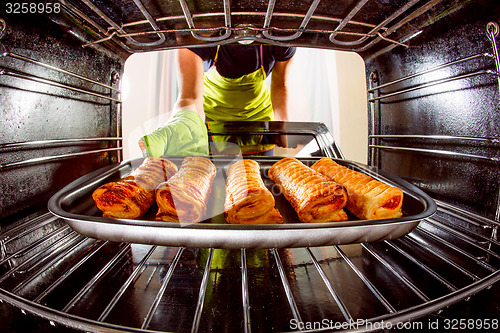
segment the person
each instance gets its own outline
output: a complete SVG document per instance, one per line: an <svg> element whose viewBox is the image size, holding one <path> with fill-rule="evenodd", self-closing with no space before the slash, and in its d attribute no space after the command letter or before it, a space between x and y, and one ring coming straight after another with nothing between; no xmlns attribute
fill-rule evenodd
<svg viewBox="0 0 500 333"><path fill-rule="evenodd" d="M270 45L252 45L232 44L197 48L181 49L177 51L179 95L174 108L175 112L170 121L153 132L141 138L140 145L148 156L175 155L192 155L207 152L203 148L209 139L206 133L205 122L244 121L288 121L287 88L287 78L291 61L296 51L296 47L285 47ZM272 72L269 90L265 81ZM219 141L229 140L220 137Z"/></svg>

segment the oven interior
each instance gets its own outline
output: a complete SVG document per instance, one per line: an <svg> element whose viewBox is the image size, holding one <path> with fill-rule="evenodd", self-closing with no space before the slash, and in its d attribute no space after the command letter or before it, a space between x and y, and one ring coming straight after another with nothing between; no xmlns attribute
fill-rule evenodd
<svg viewBox="0 0 500 333"><path fill-rule="evenodd" d="M454 324L451 319L478 319L471 328L493 328L499 317L500 245L498 235L500 216L500 147L498 24L499 4L495 1L419 0L297 1L194 1L150 0L119 2L61 0L34 7L4 7L0 20L0 89L2 116L0 136L0 327L16 331L164 331L219 332L371 330L405 324L417 329ZM321 247L252 249L187 248L111 242L81 236L47 210L48 199L67 184L102 167L122 161L121 104L120 87L124 61L132 53L192 46L233 43L247 38L259 43L324 48L356 52L365 60L368 91L368 165L402 178L429 194L437 203L438 211L405 237L377 242ZM342 154L328 132L317 136L321 155L342 158ZM261 133L286 134L286 126L262 124Z"/></svg>

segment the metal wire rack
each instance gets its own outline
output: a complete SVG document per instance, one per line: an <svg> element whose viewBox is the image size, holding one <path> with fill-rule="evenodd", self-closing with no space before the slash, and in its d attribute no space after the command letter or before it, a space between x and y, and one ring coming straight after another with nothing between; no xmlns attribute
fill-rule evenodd
<svg viewBox="0 0 500 333"><path fill-rule="evenodd" d="M379 329L382 323L391 327L429 315L490 287L500 280L500 243L498 239L499 222L472 213L439 200L438 211L433 217L425 219L413 233L396 240L329 247L257 250L248 249L234 250L178 248L101 241L84 237L73 231L63 222L44 210L35 217L16 222L0 234L0 302L11 304L24 312L47 318L52 325L90 331L123 331L127 332L188 331L194 332L227 331L259 332L264 331L296 331L312 324L311 330L322 331L357 329L367 331ZM305 14L275 12L276 1L269 1L267 11L245 12L230 12L229 1L224 1L222 12L191 14L186 2L180 0L182 15L154 18L140 2L133 1L146 20L117 23L89 1L85 3L99 19L108 23L109 27L101 25L95 17L69 2L60 0L69 10L82 18L101 37L90 44L112 41L131 52L172 47L170 34L186 33L204 42L224 42L245 29L262 34L262 39L277 42L297 41L308 33L323 33L331 46L360 51L382 41L400 45L396 40L389 40L391 35L415 16L441 2L431 1L415 9L419 1L410 1L401 10L380 23L363 23L352 20L368 1L360 1L345 17L315 15L319 1L313 1ZM240 15L254 16L265 21L262 27L235 27L232 20ZM201 17L225 18L225 26L199 29L194 22ZM47 140L2 145L0 149L64 143L69 140ZM298 28L281 28L273 25L278 17L298 18ZM165 29L159 24L185 20L187 28ZM38 162L38 159L0 164L0 169ZM338 24L330 29L315 29L310 27L314 21ZM497 144L497 138L464 138L468 140L480 139ZM129 32L125 29L146 26L148 30ZM85 140L122 140L114 138L85 138ZM13 57L22 61L18 56L6 52L3 57ZM473 58L491 58L490 54L481 54ZM152 40L144 41L138 37L153 36ZM371 103L387 97L374 96ZM447 137L429 138L434 139L458 139ZM382 149L372 144L371 150ZM345 29L355 26L355 32ZM217 33L216 38L205 33ZM381 138L373 133L371 139ZM369 32L358 32L366 27ZM357 39L340 39L347 36Z"/></svg>
<svg viewBox="0 0 500 333"><path fill-rule="evenodd" d="M93 96L111 101L119 102L122 103L120 99L115 97L106 95L92 91L72 86L68 84L61 83L56 81L43 78L30 74L12 70L5 68L0 68L0 75L6 75L32 81L57 87L74 91L80 93ZM108 91L114 92L115 94L119 94L119 89L111 86L77 74L69 71L34 60L24 56L9 52L4 52L0 54L0 59L5 58L10 58L25 62L64 74L106 89Z"/></svg>
<svg viewBox="0 0 500 333"><path fill-rule="evenodd" d="M500 280L500 244L497 239L498 223L460 210L444 203L439 203L440 209L434 217L424 220L414 232L400 239L382 242L318 248L252 250L186 249L123 243L118 244L82 237L48 213L23 223L0 236L0 300L49 319L56 325L94 331L111 328L126 331L180 331L203 332L218 330L266 331L268 326L280 331L290 331L319 322L317 330L370 329L382 325L390 327L427 315L468 297ZM487 234L476 233L456 225L457 217L468 224L471 220ZM27 247L23 246L25 239L37 234L45 235Z"/></svg>
<svg viewBox="0 0 500 333"><path fill-rule="evenodd" d="M371 86L368 90L371 116L371 120L378 119L375 114L380 107L377 107L376 103L386 99L405 94L415 91L443 84L454 81L461 80L483 75L490 75L495 77L500 80L499 68L500 58L495 38L498 33L498 26L492 22L487 25L487 34L492 43L493 54L487 53L481 53L446 63L393 81L378 85L373 84L377 79L370 80ZM400 147L378 144L379 139L419 139L442 140L461 140L477 142L486 142L495 144L500 142L498 138L484 138L460 136L442 135L383 135L374 133L376 125L372 123L372 131L369 136L372 163L377 164L375 160L375 153L377 149L384 149L414 151L435 154L460 156L489 161L496 162L500 161L498 157L484 156L471 154L461 153L454 151L434 150L418 148ZM473 61L477 59L485 59L493 61L496 69L480 69L473 72L440 79L401 89L385 93L383 89L417 77L432 73L450 67ZM372 77L376 79L376 73L372 73Z"/></svg>
<svg viewBox="0 0 500 333"><path fill-rule="evenodd" d="M494 77L500 86L500 57L496 41L499 31L499 25L494 22L489 22L486 27L486 35L491 43L492 53L481 53L455 60L379 85L376 72L371 73L368 95L370 117L372 121L369 137L369 160L371 165L379 165L380 161L379 151L390 151L420 153L444 157L451 156L464 158L472 160L496 164L500 163L500 158L497 153L500 139L496 137L483 137L459 135L406 134L400 135L382 134L376 120L380 118L383 111L382 102L393 101L399 97L428 88L446 84L451 82L471 80L476 77ZM481 149L473 149L460 151L456 148L452 150L442 149L447 144L459 142L466 143L472 146L482 144ZM455 69L470 65L468 72L451 75L447 75L447 70ZM500 192L497 198L496 215L496 220L500 220ZM442 78L431 80L426 77L440 72L446 73ZM438 142L437 149L428 148L428 142ZM413 142L424 142L424 148ZM410 81L417 78L422 78L421 82ZM492 147L491 152L483 147ZM408 87L403 84L411 82Z"/></svg>
<svg viewBox="0 0 500 333"><path fill-rule="evenodd" d="M74 92L83 96L89 96L98 100L105 100L109 103L114 102L121 103L120 92L118 88L112 86L61 68L39 61L14 53L6 51L0 54L0 60L11 59L17 62L11 67L22 68L22 63L27 63L36 67L40 67L50 71L59 73L66 77L76 79L79 83L83 82L89 85L93 88L98 88L104 92L87 89L72 84L60 82L53 79L48 79L32 74L15 69L7 68L5 64L0 64L0 76L7 76L14 77L18 79L31 81L42 86L46 85ZM71 138L65 139L41 140L0 144L0 152L24 149L33 149L37 147L44 147L44 148L76 145L81 144L94 144L102 143L107 147L96 149L88 149L83 151L79 151L47 156L36 157L13 161L5 161L0 164L0 170L27 165L69 158L83 155L96 154L100 154L108 152L118 152L120 155L122 151L122 137L118 135L114 137ZM109 142L114 143L114 147L109 146ZM116 132L121 133L120 128ZM121 161L121 154L119 158Z"/></svg>
<svg viewBox="0 0 500 333"><path fill-rule="evenodd" d="M328 6L316 0L301 3L299 8L274 0L265 3L257 2L245 5L245 9L240 9L238 5L226 0L214 3L204 9L202 5L181 0L160 4L154 2L134 0L133 8L128 8L128 15L118 14L87 0L76 3L66 0L59 0L67 12L85 22L87 28L93 29L94 40L88 41L84 46L113 42L128 52L138 52L178 47L180 39L182 45L203 43L208 44L227 43L242 39L250 39L272 44L287 43L300 43L314 38L317 46L360 52L363 52L378 44L408 47L407 41L418 34L418 30L407 30L413 26L409 23L425 14L433 15L431 10L447 1L441 0L426 1L410 0L396 7L386 16L373 17L373 4L366 0L334 6ZM164 16L158 14L158 7L171 14ZM238 24L240 18L244 18L245 24ZM119 15L122 21L116 20Z"/></svg>

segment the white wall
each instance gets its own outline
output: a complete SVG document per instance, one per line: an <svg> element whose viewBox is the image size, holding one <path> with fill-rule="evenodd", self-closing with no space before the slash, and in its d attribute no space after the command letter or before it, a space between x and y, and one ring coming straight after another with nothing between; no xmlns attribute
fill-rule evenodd
<svg viewBox="0 0 500 333"><path fill-rule="evenodd" d="M365 75L365 67L362 58L357 54L345 52L336 52L337 84L337 104L333 111L333 116L339 129L334 132L334 136L344 154L346 159L356 161L365 164L367 163L368 145L368 125L367 92Z"/></svg>
<svg viewBox="0 0 500 333"><path fill-rule="evenodd" d="M134 54L127 59L124 70L123 89L123 104L122 108L123 116L124 159L130 159L142 156L138 145L138 141L143 135L152 131L165 122L170 118L170 108L176 95L176 87L171 84L172 78L166 77L166 73L171 73L175 74L175 68L174 57L170 56L174 51L163 51L161 52L154 52Z"/></svg>
<svg viewBox="0 0 500 333"><path fill-rule="evenodd" d="M289 107L291 121L305 121L322 122L329 128L346 159L352 160L366 164L367 160L368 125L367 114L367 98L364 62L360 56L354 53L304 48L299 48L294 58L290 72L289 83L290 100Z"/></svg>
<svg viewBox="0 0 500 333"><path fill-rule="evenodd" d="M367 163L367 108L364 63L358 55L352 53L304 48L299 48L293 60L289 81L290 97L290 121L313 121L325 123L333 134L346 159ZM170 118L169 109L176 97L175 76L175 61L171 51L133 54L126 62L123 86L124 93L123 116L124 158L128 159L142 156L136 141L143 135L152 131Z"/></svg>

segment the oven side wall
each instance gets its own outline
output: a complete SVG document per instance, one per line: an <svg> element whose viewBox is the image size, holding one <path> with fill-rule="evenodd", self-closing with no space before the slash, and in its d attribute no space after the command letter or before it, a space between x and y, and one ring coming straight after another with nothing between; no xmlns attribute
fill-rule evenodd
<svg viewBox="0 0 500 333"><path fill-rule="evenodd" d="M116 138L120 136L120 103L94 95L103 95L116 99L120 97L116 91L30 61L20 60L19 56L62 69L113 87L119 87L119 81L112 80L122 73L125 55L116 55L102 48L82 47L86 35L75 26L71 27L67 18L61 14L50 17L33 14L5 15L1 17L5 22L5 33L0 42L3 54L0 58L0 92L2 121L0 121L0 225L3 229L12 222L45 209L48 199L63 186L83 175L118 160L120 155L120 142Z"/></svg>
<svg viewBox="0 0 500 333"><path fill-rule="evenodd" d="M500 136L499 86L496 76L488 73L474 74L488 69L496 70L494 60L488 56L481 56L474 59L433 71L375 91L371 98L407 89L418 89L369 102L369 132L378 137L370 137L369 159L370 163L405 179L421 188L438 200L458 206L490 219L498 220L500 166L498 162L500 157L498 140ZM366 57L368 86L381 85L450 62L486 52L493 54L493 49L486 30L487 23L499 19L500 5L480 1L444 17L409 42L410 48L398 47L374 57ZM435 83L452 78L452 80L423 88L422 84ZM461 138L433 138L434 135L455 136ZM459 76L470 75L466 78L455 79Z"/></svg>

